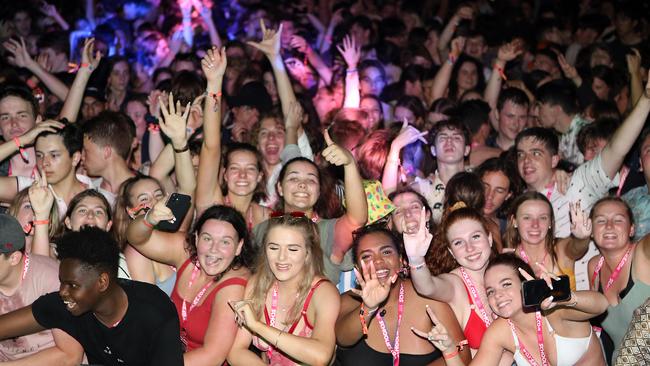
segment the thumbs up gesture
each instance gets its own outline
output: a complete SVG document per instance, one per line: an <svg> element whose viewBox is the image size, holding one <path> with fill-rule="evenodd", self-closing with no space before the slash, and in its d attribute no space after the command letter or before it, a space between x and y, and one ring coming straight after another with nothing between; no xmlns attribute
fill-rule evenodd
<svg viewBox="0 0 650 366"><path fill-rule="evenodd" d="M331 138L327 129L323 132L327 146L322 152L322 156L331 164L338 166L345 166L350 164L354 162L354 158L350 151L336 144Z"/></svg>

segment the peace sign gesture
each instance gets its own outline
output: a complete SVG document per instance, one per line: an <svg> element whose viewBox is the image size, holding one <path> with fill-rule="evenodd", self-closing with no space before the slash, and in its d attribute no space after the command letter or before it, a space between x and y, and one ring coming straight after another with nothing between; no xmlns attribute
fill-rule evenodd
<svg viewBox="0 0 650 366"><path fill-rule="evenodd" d="M412 327L411 328L414 334L422 338L426 339L430 342L444 354L447 354L453 347L453 342L445 326L440 322L431 308L427 304L426 311L432 322L433 326L429 332L425 332Z"/></svg>
<svg viewBox="0 0 650 366"><path fill-rule="evenodd" d="M390 282L387 281L382 283L378 280L376 271L373 260L368 263L367 265L365 261L361 260L361 263L363 275L359 273L358 269L354 267L354 272L358 282L361 286L361 290L357 289L351 289L352 292L362 298L364 306L369 309L375 309L388 298L391 286L397 279L397 274L395 274L390 278Z"/></svg>

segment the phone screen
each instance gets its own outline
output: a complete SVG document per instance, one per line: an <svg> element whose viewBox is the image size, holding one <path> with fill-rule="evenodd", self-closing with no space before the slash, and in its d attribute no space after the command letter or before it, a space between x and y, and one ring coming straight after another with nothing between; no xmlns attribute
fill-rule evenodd
<svg viewBox="0 0 650 366"><path fill-rule="evenodd" d="M551 290L543 279L530 280L522 283L522 295L524 307L538 307L542 301L550 296L554 296L554 301L564 301L570 299L571 295L571 291L569 277L565 275L561 275L559 280L553 280L553 290Z"/></svg>

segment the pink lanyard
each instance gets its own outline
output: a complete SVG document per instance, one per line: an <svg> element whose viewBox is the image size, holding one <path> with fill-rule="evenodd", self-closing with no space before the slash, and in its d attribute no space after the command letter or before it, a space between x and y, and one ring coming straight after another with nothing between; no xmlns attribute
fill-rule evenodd
<svg viewBox="0 0 650 366"><path fill-rule="evenodd" d="M460 271L462 279L465 284L469 290L472 301L478 313L483 321L488 328L492 321L487 312L475 286L470 276L468 275L463 267L460 267Z"/></svg>
<svg viewBox="0 0 650 366"><path fill-rule="evenodd" d="M523 246L520 246L519 249L519 255L520 257L525 263L530 265L530 260L528 256L523 248ZM542 260L541 264L544 264L548 254L548 252L545 252L545 254Z"/></svg>
<svg viewBox="0 0 650 366"><path fill-rule="evenodd" d="M631 245L626 252L619 262L615 269L611 274L609 278L605 287L604 292L608 290L618 277L629 257L631 252L635 245ZM595 291L597 291L598 277L600 271L603 265L604 261L604 256L601 256L594 270L593 277L593 287Z"/></svg>
<svg viewBox="0 0 650 366"><path fill-rule="evenodd" d="M628 167L624 166L620 171L620 181L617 190L616 196L619 197L621 196L621 193L625 182L630 170Z"/></svg>
<svg viewBox="0 0 650 366"><path fill-rule="evenodd" d="M399 364L400 353L399 330L403 313L404 307L404 287L402 282L400 288L398 302L398 312L396 332L395 338L394 345L391 344L386 325L380 312L375 316L378 320L382 333L385 343L387 348L391 354L393 359L393 366L398 366Z"/></svg>
<svg viewBox="0 0 650 366"><path fill-rule="evenodd" d="M269 316L269 326L275 329L277 311L278 305L278 286L277 282L273 285L272 293L271 310ZM273 352L273 348L269 343L267 354L270 361Z"/></svg>
<svg viewBox="0 0 650 366"><path fill-rule="evenodd" d="M542 366L548 366L549 364L544 349L544 342L542 320L541 314L539 311L535 313L537 333L538 345L541 361ZM537 366L539 365L534 358L526 348L519 338L519 347L522 353L527 360L531 366ZM515 327L511 320L509 318L507 321L514 335L518 338Z"/></svg>
<svg viewBox="0 0 650 366"><path fill-rule="evenodd" d="M203 297L209 286L213 284L213 281L208 281L201 289L192 302L188 311L186 308L188 303L184 300L183 301L181 313L183 322L183 328L188 316L188 313L192 311L197 305L200 301L202 297ZM188 288L192 288L191 287L197 276L199 271L199 267L196 263L192 273L191 278L189 282Z"/></svg>
<svg viewBox="0 0 650 366"><path fill-rule="evenodd" d="M556 184L552 182L552 183L546 186L545 188L547 189L546 196L549 201L551 201L551 197L554 191L555 185Z"/></svg>

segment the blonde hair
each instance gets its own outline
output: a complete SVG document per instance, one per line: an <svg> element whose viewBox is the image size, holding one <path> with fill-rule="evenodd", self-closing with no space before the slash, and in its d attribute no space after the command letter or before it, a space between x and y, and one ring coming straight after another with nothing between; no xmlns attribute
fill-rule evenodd
<svg viewBox="0 0 650 366"><path fill-rule="evenodd" d="M271 218L263 242L264 250L268 244L268 235L270 231L277 227L284 227L293 229L299 231L303 236L307 253L307 257L302 272L303 277L298 289L297 294L296 301L287 314L286 323L291 324L298 320L301 315L302 306L309 292L313 282L316 277L324 277L323 272L323 254L320 244L320 240L317 225L305 216L301 217L295 217L290 214L284 214L283 216ZM277 280L271 269L265 251L262 255L258 255L256 270L256 274L252 280L253 284L252 297L249 299L252 303L253 310L258 318L263 317L263 311L267 295Z"/></svg>

